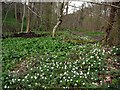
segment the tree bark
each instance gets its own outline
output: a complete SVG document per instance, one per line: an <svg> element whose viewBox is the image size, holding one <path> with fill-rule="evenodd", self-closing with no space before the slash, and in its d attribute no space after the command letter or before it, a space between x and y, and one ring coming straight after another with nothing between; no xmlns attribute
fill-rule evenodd
<svg viewBox="0 0 120 90"><path fill-rule="evenodd" d="M60 15L58 17L58 21L56 25L55 25L53 29L52 36L55 37L55 32L56 30L62 22L63 13L64 9L64 3L65 2L61 3L60 11Z"/></svg>
<svg viewBox="0 0 120 90"><path fill-rule="evenodd" d="M114 30L112 30L109 36L109 43L110 45L119 46L120 44L120 9L117 9L116 15L115 19L116 21L114 25ZM120 6L120 3L117 5Z"/></svg>
<svg viewBox="0 0 120 90"><path fill-rule="evenodd" d="M69 4L69 2L66 2L66 16L68 14Z"/></svg>
<svg viewBox="0 0 120 90"><path fill-rule="evenodd" d="M30 31L30 14L29 5L28 3L27 14L27 24L26 33L29 33Z"/></svg>
<svg viewBox="0 0 120 90"><path fill-rule="evenodd" d="M25 5L24 3L23 10L23 14L22 19L21 30L21 34L23 31L23 27L24 23L25 11Z"/></svg>
<svg viewBox="0 0 120 90"><path fill-rule="evenodd" d="M17 27L18 29L17 24L18 23L17 16L17 3L15 3L15 8L14 6L15 10L15 14L16 26L15 24L16 28L16 32L17 31Z"/></svg>
<svg viewBox="0 0 120 90"><path fill-rule="evenodd" d="M117 25L117 30L118 34L117 32L118 40L117 38L118 42L117 40L117 45L120 46L120 9L118 9L117 16L117 21L118 19L117 23L118 27ZM118 6L120 7L120 1Z"/></svg>
<svg viewBox="0 0 120 90"><path fill-rule="evenodd" d="M109 38L111 37L109 37L114 23L115 17L115 16L117 9L116 7L112 7L111 5L110 15L109 16L109 20L107 25L106 32L104 40L104 44L112 44L112 42ZM117 5L117 2L113 2L112 5Z"/></svg>
<svg viewBox="0 0 120 90"><path fill-rule="evenodd" d="M53 38L55 36L55 32L58 27L62 22L61 18L54 27L53 30L53 36L52 34Z"/></svg>
<svg viewBox="0 0 120 90"><path fill-rule="evenodd" d="M15 17L17 23L17 3L15 3Z"/></svg>
<svg viewBox="0 0 120 90"><path fill-rule="evenodd" d="M83 26L84 14L84 4L86 3L83 3L81 7L80 15L79 19L80 20L78 21L81 28Z"/></svg>

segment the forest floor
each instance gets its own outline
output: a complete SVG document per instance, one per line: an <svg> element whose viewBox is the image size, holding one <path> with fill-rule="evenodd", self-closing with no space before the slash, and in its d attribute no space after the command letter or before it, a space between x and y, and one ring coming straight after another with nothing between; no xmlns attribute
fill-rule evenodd
<svg viewBox="0 0 120 90"><path fill-rule="evenodd" d="M5 38L2 43L3 45L3 55L2 59L4 63L3 68L3 89L10 88L16 90L20 89L19 90L23 89L27 90L28 89L47 88L72 88L70 89L77 88L102 88L111 90L116 89L114 90L119 90L120 88L119 83L120 85L120 60L119 56L120 52L120 48L118 47L102 47L100 43L98 42L92 42L91 38L96 37L101 37L101 33L94 32L90 33L87 32L83 33L84 32L78 33L72 33L64 32L66 33L60 32L58 32L55 38L51 38L50 33L43 33L43 32L39 34L31 33L28 36L24 34L18 34L14 37L18 37L16 38ZM40 38L36 36L38 36L41 35ZM37 37L33 39L33 36ZM28 38L28 37L32 37L32 38ZM87 34L88 36L85 35Z"/></svg>
<svg viewBox="0 0 120 90"><path fill-rule="evenodd" d="M30 33L25 33L13 34L12 37L17 37L28 38L41 37L47 36L45 34L41 34L40 36L40 34L36 34L33 32L28 32Z"/></svg>
<svg viewBox="0 0 120 90"><path fill-rule="evenodd" d="M45 37L49 35L47 34L37 34L33 32L28 32L30 33L15 33L11 35L7 36L3 36L3 39L10 37L14 38L17 37L28 38L41 37Z"/></svg>

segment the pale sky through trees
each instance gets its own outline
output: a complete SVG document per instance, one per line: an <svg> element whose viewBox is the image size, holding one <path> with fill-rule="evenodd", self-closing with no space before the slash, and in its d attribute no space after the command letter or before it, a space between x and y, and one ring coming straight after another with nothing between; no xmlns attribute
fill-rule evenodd
<svg viewBox="0 0 120 90"><path fill-rule="evenodd" d="M79 7L84 3L85 3L86 7L88 6L87 2L86 4L85 1L96 2L111 2L115 1L116 2L120 1L120 0L72 0L74 1L71 0L69 4L68 14L70 14L77 11L78 10L80 10L80 8L78 8ZM71 6L76 6L74 7L73 7ZM78 7L76 9L75 7L76 7Z"/></svg>
<svg viewBox="0 0 120 90"><path fill-rule="evenodd" d="M70 3L69 2L68 14L70 14L77 11L78 10L80 10L80 6L84 3L85 3L86 7L87 7L88 4L84 2L112 2L114 2L112 1L116 2L120 1L120 0L2 0L2 2L23 2L21 3L26 2L27 5L27 2L53 2L58 1L56 2L65 1L69 1ZM74 6L75 6L75 7L74 8Z"/></svg>
<svg viewBox="0 0 120 90"><path fill-rule="evenodd" d="M77 7L79 7L84 3L80 1L70 1L72 2L68 4L70 5L68 10L68 14L73 13L75 11L79 10L79 8L74 8ZM72 7L72 6L76 6L74 7Z"/></svg>
<svg viewBox="0 0 120 90"><path fill-rule="evenodd" d="M86 2L84 1L97 2L116 2L120 1L120 0L30 0L28 1L31 2L55 2L66 1L64 2L73 1L81 1ZM0 0L0 2L20 2L25 1L25 2L29 0L27 0Z"/></svg>

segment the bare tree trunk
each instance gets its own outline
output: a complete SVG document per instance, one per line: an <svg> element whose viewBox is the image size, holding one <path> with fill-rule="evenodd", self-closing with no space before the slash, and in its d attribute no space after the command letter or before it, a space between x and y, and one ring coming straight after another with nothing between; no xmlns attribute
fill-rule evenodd
<svg viewBox="0 0 120 90"><path fill-rule="evenodd" d="M25 5L24 3L23 10L23 14L22 19L21 30L21 34L23 31L23 27L24 23L25 11Z"/></svg>
<svg viewBox="0 0 120 90"><path fill-rule="evenodd" d="M110 34L114 23L115 16L117 9L118 8L114 7L111 6L110 14L109 17L109 21L107 22L109 22L106 29L106 34L104 40L105 45L106 44L110 44L111 42L109 39ZM112 5L117 5L117 3L115 2L113 2Z"/></svg>
<svg viewBox="0 0 120 90"><path fill-rule="evenodd" d="M54 27L53 30L53 36L52 34L53 38L55 36L55 32L58 27L62 22L61 18Z"/></svg>
<svg viewBox="0 0 120 90"><path fill-rule="evenodd" d="M117 23L118 27L117 25L117 31L118 33L117 34L118 38L117 41L118 39L117 44L118 45L120 46L120 9L118 9L117 16L117 21L118 19ZM118 6L120 7L120 1Z"/></svg>
<svg viewBox="0 0 120 90"><path fill-rule="evenodd" d="M30 31L30 14L29 5L28 3L27 14L27 24L26 33L29 33Z"/></svg>
<svg viewBox="0 0 120 90"><path fill-rule="evenodd" d="M69 2L66 2L66 16L68 14L69 4Z"/></svg>
<svg viewBox="0 0 120 90"><path fill-rule="evenodd" d="M119 46L120 44L120 9L118 9L116 13L115 21L116 19L116 21L114 25L114 30L111 30L111 32L109 36L109 45ZM117 5L120 6L120 3Z"/></svg>
<svg viewBox="0 0 120 90"><path fill-rule="evenodd" d="M79 22L80 27L84 26L83 25L84 15L84 8L85 4L84 6L85 3L83 3L81 7L80 17L78 22Z"/></svg>
<svg viewBox="0 0 120 90"><path fill-rule="evenodd" d="M64 3L65 2L61 3L60 11L60 15L59 15L57 24L55 25L53 29L52 36L55 37L55 32L56 30L62 22L63 13L64 9Z"/></svg>
<svg viewBox="0 0 120 90"><path fill-rule="evenodd" d="M17 23L17 3L15 3L15 17Z"/></svg>
<svg viewBox="0 0 120 90"><path fill-rule="evenodd" d="M18 24L17 15L17 3L15 3L15 14L16 26L15 24L16 28L16 32L17 30L17 22Z"/></svg>

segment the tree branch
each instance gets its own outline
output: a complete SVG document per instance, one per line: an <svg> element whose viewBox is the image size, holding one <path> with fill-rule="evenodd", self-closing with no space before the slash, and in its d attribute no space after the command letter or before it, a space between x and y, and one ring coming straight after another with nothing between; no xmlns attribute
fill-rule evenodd
<svg viewBox="0 0 120 90"><path fill-rule="evenodd" d="M112 4L101 3L91 2L86 2L89 3L99 5L110 6L110 7L114 7L118 9L120 9L120 7ZM120 3L119 1L118 3Z"/></svg>

